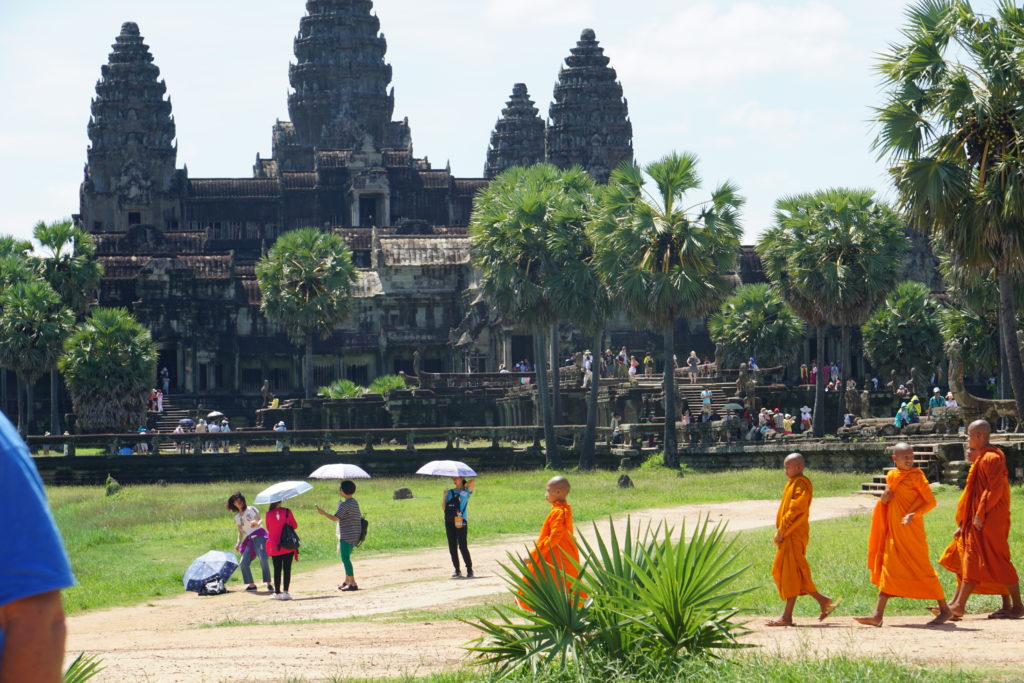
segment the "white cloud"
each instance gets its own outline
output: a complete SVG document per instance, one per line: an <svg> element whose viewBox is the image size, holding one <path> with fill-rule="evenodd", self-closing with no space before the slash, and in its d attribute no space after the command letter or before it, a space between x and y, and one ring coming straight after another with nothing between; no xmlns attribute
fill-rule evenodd
<svg viewBox="0 0 1024 683"><path fill-rule="evenodd" d="M754 101L746 101L725 114L724 119L727 123L752 132L761 133L771 133L794 132L811 122L812 114L811 110L798 110L780 107L769 107Z"/></svg>
<svg viewBox="0 0 1024 683"><path fill-rule="evenodd" d="M653 82L675 86L710 85L721 87L738 80L776 72L785 72L788 76L825 73L848 62L854 50L848 39L851 26L846 16L836 7L813 1L794 6L780 7L769 2L712 3L707 0L685 5L666 19L636 27L629 39L615 48L614 62L623 80L632 83Z"/></svg>
<svg viewBox="0 0 1024 683"><path fill-rule="evenodd" d="M489 0L483 13L487 21L504 27L515 26L543 27L566 26L577 27L582 23L591 21L595 16L595 7L594 0Z"/></svg>

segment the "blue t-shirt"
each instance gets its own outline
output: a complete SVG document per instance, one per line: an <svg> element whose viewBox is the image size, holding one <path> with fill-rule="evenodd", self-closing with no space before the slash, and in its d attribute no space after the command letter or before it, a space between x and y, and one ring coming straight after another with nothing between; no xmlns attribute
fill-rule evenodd
<svg viewBox="0 0 1024 683"><path fill-rule="evenodd" d="M459 511L464 520L468 521L466 514L466 509L468 502L468 500L472 492L465 488L461 489L449 489L447 492L447 496L446 501L450 501L454 495L459 498L458 503Z"/></svg>
<svg viewBox="0 0 1024 683"><path fill-rule="evenodd" d="M8 511L5 558L0 564L0 607L20 599L72 586L74 579L68 559L48 506L42 482L25 444L4 414L0 412L0 497ZM3 652L4 634L0 629L0 660Z"/></svg>

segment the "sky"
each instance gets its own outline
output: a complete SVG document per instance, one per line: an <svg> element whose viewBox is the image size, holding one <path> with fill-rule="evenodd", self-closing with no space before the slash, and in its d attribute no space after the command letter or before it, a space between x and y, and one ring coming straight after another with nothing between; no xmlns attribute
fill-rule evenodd
<svg viewBox="0 0 1024 683"><path fill-rule="evenodd" d="M415 153L461 177L481 177L490 133L515 82L524 82L545 117L560 66L584 28L593 28L622 84L632 120L636 161L646 164L674 150L697 153L706 189L732 179L748 200L742 218L746 243L753 243L771 221L774 202L781 196L835 186L868 187L891 199L884 166L872 150L871 108L883 102L874 66L879 52L898 39L906 4L900 0L450 0L377 0L374 4L388 43L387 61L392 65L396 120L409 118ZM122 22L136 21L167 84L177 128L178 167L187 165L190 177L250 177L257 152L269 158L273 121L287 119L288 65L294 58L291 45L304 9L304 0L105 0L101 2L35 0L0 3L0 188L0 232L29 237L34 223L76 214L88 140L86 130L95 84ZM974 3L978 10L992 8L992 0Z"/></svg>

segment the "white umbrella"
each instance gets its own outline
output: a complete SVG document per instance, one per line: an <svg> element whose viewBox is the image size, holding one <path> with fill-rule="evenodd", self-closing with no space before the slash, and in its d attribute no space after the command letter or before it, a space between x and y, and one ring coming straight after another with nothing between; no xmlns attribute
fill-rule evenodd
<svg viewBox="0 0 1024 683"><path fill-rule="evenodd" d="M219 411L211 411L207 416L208 419L222 417L224 417L224 413L223 413Z"/></svg>
<svg viewBox="0 0 1024 683"><path fill-rule="evenodd" d="M261 491L256 497L254 502L258 504L265 504L269 503L280 502L286 499L295 497L313 488L310 483L298 481L287 481L275 484Z"/></svg>
<svg viewBox="0 0 1024 683"><path fill-rule="evenodd" d="M349 464L339 463L337 464L330 464L321 466L308 476L308 478L315 479L357 479L355 478L367 479L371 478L369 474L359 466Z"/></svg>
<svg viewBox="0 0 1024 683"><path fill-rule="evenodd" d="M463 462L450 460L437 460L429 462L417 470L416 474L444 477L476 477L477 475L475 471Z"/></svg>

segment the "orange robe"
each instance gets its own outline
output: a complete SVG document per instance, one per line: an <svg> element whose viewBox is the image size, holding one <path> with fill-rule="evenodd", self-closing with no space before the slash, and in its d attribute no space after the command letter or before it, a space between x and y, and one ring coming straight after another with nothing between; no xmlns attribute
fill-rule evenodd
<svg viewBox="0 0 1024 683"><path fill-rule="evenodd" d="M963 535L953 539L939 559L939 564L956 575L958 588L963 579ZM991 595L1008 595L1009 591L1005 585L985 582L974 585L973 593ZM958 528L962 528L965 520L966 494L966 489L960 497L957 506L955 521Z"/></svg>
<svg viewBox="0 0 1024 683"><path fill-rule="evenodd" d="M560 568L565 576L574 579L578 576L579 553L574 537L571 505L563 501L552 502L552 507L543 524L535 548L530 554L528 566L536 574L535 566L541 562ZM519 606L529 610L529 607L517 598ZM587 597L582 592L580 597Z"/></svg>
<svg viewBox="0 0 1024 683"><path fill-rule="evenodd" d="M1010 526L1010 491L1005 457L1001 450L993 446L985 447L969 472L963 495L965 499L962 533L963 547L962 560L963 564L962 575L964 580L972 584L995 583L1006 585L1018 584L1019 579L1010 557L1008 538ZM983 526L981 530L976 529L973 524L975 516L980 516Z"/></svg>
<svg viewBox="0 0 1024 683"><path fill-rule="evenodd" d="M923 472L917 468L906 470L893 469L888 472L886 479L887 489L893 492L889 503L878 501L873 512L868 548L868 567L871 572L871 582L879 587L879 591L888 595L914 599L945 600L944 592L929 558L929 551L925 534L923 515L936 506L936 501ZM915 514L909 524L903 525L902 520L916 505Z"/></svg>
<svg viewBox="0 0 1024 683"><path fill-rule="evenodd" d="M776 527L783 540L778 544L772 572L780 597L785 600L817 591L812 579L809 566L806 560L806 549L809 539L809 510L813 493L813 486L807 477L801 475L790 479L785 488L777 514Z"/></svg>

